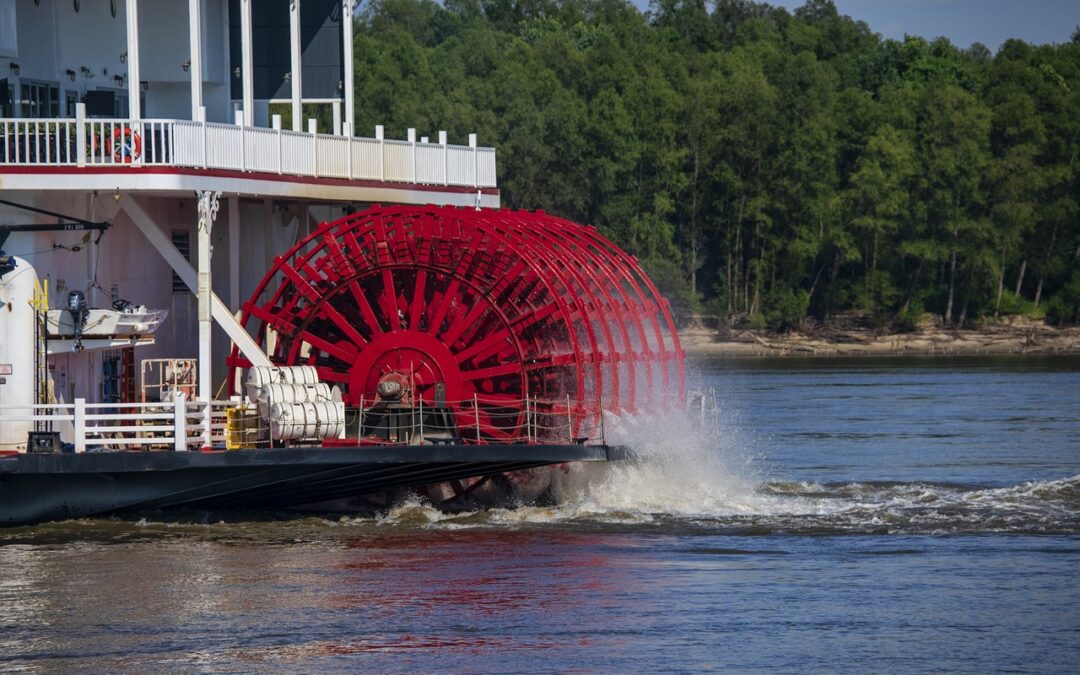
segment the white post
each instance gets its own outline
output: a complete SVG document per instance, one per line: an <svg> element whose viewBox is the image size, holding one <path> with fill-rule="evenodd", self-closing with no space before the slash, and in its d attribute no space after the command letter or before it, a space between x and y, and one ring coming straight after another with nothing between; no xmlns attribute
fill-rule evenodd
<svg viewBox="0 0 1080 675"><path fill-rule="evenodd" d="M477 147L478 143L476 133L472 134L469 134L469 145L472 149L473 157L473 161L474 187L478 187L479 182L478 177L478 152Z"/></svg>
<svg viewBox="0 0 1080 675"><path fill-rule="evenodd" d="M282 156L282 136L281 132L282 122L281 114L274 114L271 119L272 127L277 133L277 171L279 175L283 173L282 164L283 161Z"/></svg>
<svg viewBox="0 0 1080 675"><path fill-rule="evenodd" d="M212 327L211 292L211 233L218 209L220 192L200 191L198 206L198 275L197 284L198 296L199 344L198 400L206 406L203 421L203 447L207 449L211 447L211 401L213 396L211 363L212 355L211 347Z"/></svg>
<svg viewBox="0 0 1080 675"><path fill-rule="evenodd" d="M525 402L525 421L527 442L531 442L532 438L531 430L530 411L530 400L528 391L526 391Z"/></svg>
<svg viewBox="0 0 1080 675"><path fill-rule="evenodd" d="M568 429L568 434L569 442L572 443L573 441L573 424L572 419L570 397L567 393L566 400L567 409Z"/></svg>
<svg viewBox="0 0 1080 675"><path fill-rule="evenodd" d="M422 444L424 436L423 403L422 394L419 399L419 439Z"/></svg>
<svg viewBox="0 0 1080 675"><path fill-rule="evenodd" d="M477 394L474 394L474 410L476 430L477 441L479 442L480 438L480 427L479 416L478 399Z"/></svg>
<svg viewBox="0 0 1080 675"><path fill-rule="evenodd" d="M604 410L601 396L598 400L599 409L598 411L600 419L601 445L606 446L606 430Z"/></svg>
<svg viewBox="0 0 1080 675"><path fill-rule="evenodd" d="M202 167L207 169L208 163L208 153L209 155L206 121L206 112L205 107L200 107L198 113L202 143Z"/></svg>
<svg viewBox="0 0 1080 675"><path fill-rule="evenodd" d="M338 136L342 135L341 103L339 100L333 100L332 102L333 128L333 134Z"/></svg>
<svg viewBox="0 0 1080 675"><path fill-rule="evenodd" d="M76 398L74 401L74 416L73 420L74 432L74 444L76 453L86 453L86 400L82 398Z"/></svg>
<svg viewBox="0 0 1080 675"><path fill-rule="evenodd" d="M411 146L411 169L409 173L409 182L416 183L416 128L409 128L407 131L407 139Z"/></svg>
<svg viewBox="0 0 1080 675"><path fill-rule="evenodd" d="M351 136L351 131L355 123L354 65L353 56L353 14L354 0L343 0L343 12L342 16L343 26L343 41L345 116L345 121L348 130L345 134Z"/></svg>
<svg viewBox="0 0 1080 675"><path fill-rule="evenodd" d="M379 142L379 181L385 180L385 157L384 134L384 129L383 125L376 125L375 130L375 137Z"/></svg>
<svg viewBox="0 0 1080 675"><path fill-rule="evenodd" d="M189 0L189 70L191 78L191 108L193 116L203 105L202 82L201 47L201 0Z"/></svg>
<svg viewBox="0 0 1080 675"><path fill-rule="evenodd" d="M127 77L129 102L129 112L128 117L132 120L141 120L140 92L139 47L138 24L138 0L127 0L126 5L127 61L128 70Z"/></svg>
<svg viewBox="0 0 1080 675"><path fill-rule="evenodd" d="M447 132L440 130L438 134L439 143L442 147L442 152L443 164L442 168L443 174L443 181L444 185L448 185L448 139Z"/></svg>
<svg viewBox="0 0 1080 675"><path fill-rule="evenodd" d="M173 422L174 450L179 452L187 450L187 443L186 422L187 418L186 407L186 397L182 392L178 392L174 401L173 414Z"/></svg>
<svg viewBox="0 0 1080 675"><path fill-rule="evenodd" d="M316 136L318 131L317 124L317 120L309 117L307 127L310 135L312 172L315 177L319 176L318 140Z"/></svg>
<svg viewBox="0 0 1080 675"><path fill-rule="evenodd" d="M241 24L241 42L242 58L241 67L242 89L242 102L245 126L253 126L253 72L251 4L253 0L240 0Z"/></svg>
<svg viewBox="0 0 1080 675"><path fill-rule="evenodd" d="M86 164L87 139L86 134L86 108L85 103L76 103L75 111L76 117L76 149L77 165L83 168Z"/></svg>
<svg viewBox="0 0 1080 675"><path fill-rule="evenodd" d="M302 91L301 57L300 8L300 0L290 0L290 28L292 104L292 126L294 131L302 131L302 107L301 103Z"/></svg>

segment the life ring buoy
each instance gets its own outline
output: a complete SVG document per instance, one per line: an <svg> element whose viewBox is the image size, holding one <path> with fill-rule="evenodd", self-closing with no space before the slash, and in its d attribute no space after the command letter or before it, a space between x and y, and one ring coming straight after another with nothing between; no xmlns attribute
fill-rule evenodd
<svg viewBox="0 0 1080 675"><path fill-rule="evenodd" d="M130 163L141 156L141 139L138 133L132 127L118 127L113 130L112 137L112 154L115 163Z"/></svg>

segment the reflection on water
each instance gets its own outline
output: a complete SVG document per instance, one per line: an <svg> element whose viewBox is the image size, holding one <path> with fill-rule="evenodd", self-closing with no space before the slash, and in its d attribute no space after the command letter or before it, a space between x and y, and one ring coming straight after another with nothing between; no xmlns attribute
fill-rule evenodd
<svg viewBox="0 0 1080 675"><path fill-rule="evenodd" d="M715 435L690 433L679 420L620 419L608 429L639 447L639 462L560 475L558 505L446 515L417 502L403 504L376 519L345 516L257 518L255 514L194 513L134 520L87 520L0 531L0 661L5 669L143 671L664 670L1074 671L1080 662L1080 383L1080 368L1071 360L1029 368L998 361L753 365L705 369L700 378L720 391L722 408Z"/></svg>

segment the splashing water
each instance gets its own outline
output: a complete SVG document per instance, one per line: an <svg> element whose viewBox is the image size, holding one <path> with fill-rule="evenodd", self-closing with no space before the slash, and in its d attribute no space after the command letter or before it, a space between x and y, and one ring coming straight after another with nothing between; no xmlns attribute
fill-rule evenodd
<svg viewBox="0 0 1080 675"><path fill-rule="evenodd" d="M1080 533L1080 476L994 488L927 482L912 483L882 482L823 483L778 480L768 475L768 465L752 452L758 441L719 416L700 425L683 414L669 413L662 416L640 414L609 417L606 422L608 441L631 449L634 459L608 464L580 464L552 470L552 506L522 506L448 515L414 499L399 505L378 520L381 525L453 528L538 524L579 523L680 526L745 533L954 533L993 532Z"/></svg>

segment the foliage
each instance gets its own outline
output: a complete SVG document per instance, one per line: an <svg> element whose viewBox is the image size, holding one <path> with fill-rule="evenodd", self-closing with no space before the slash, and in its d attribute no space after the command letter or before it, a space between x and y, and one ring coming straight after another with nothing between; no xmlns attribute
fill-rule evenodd
<svg viewBox="0 0 1080 675"><path fill-rule="evenodd" d="M354 49L357 99L355 128L362 132L383 123L389 137L403 137L410 126L433 138L443 128L456 140L473 131L498 150L500 187L506 207L539 208L596 226L641 260L681 315L707 308L734 322L787 330L808 315L820 319L855 308L877 323L914 327L928 311L952 326L1017 312L1069 324L1080 320L1080 41L1041 46L1010 39L995 55L980 44L961 50L944 39L887 40L837 11L831 0L811 0L793 12L748 0L656 0L646 14L621 0L374 0L358 18Z"/></svg>

